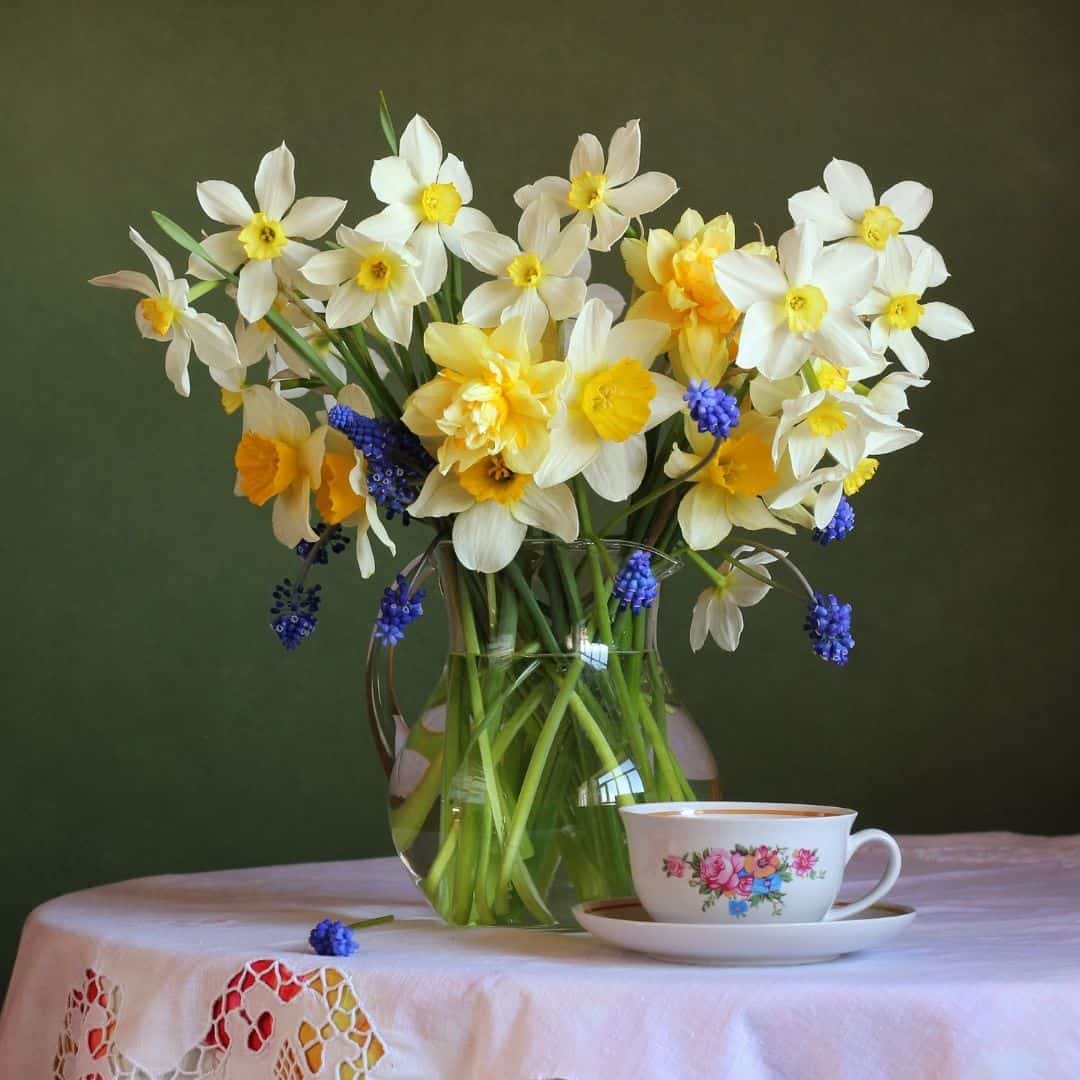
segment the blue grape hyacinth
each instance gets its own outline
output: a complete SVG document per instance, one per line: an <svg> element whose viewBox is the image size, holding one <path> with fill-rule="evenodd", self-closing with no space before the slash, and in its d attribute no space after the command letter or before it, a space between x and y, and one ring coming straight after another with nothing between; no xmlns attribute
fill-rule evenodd
<svg viewBox="0 0 1080 1080"><path fill-rule="evenodd" d="M416 499L427 475L436 464L417 436L404 423L383 417L366 417L346 405L338 404L330 408L327 419L330 426L343 433L365 458L367 469L366 481L369 494L384 511L389 520L399 513L405 525L410 519L407 509Z"/></svg>
<svg viewBox="0 0 1080 1080"><path fill-rule="evenodd" d="M318 621L317 614L321 601L321 584L306 588L301 584L286 578L273 589L273 601L270 614L276 616L271 625L283 647L289 651L293 650L315 631Z"/></svg>
<svg viewBox="0 0 1080 1080"><path fill-rule="evenodd" d="M832 519L824 529L814 528L811 539L824 547L835 541L843 540L855 529L855 512L846 496L842 495Z"/></svg>
<svg viewBox="0 0 1080 1080"><path fill-rule="evenodd" d="M617 598L619 610L630 609L635 616L645 609L651 607L657 596L658 584L651 569L649 551L639 550L631 554L614 577L612 591L613 595Z"/></svg>
<svg viewBox="0 0 1080 1080"><path fill-rule="evenodd" d="M815 592L814 598L809 604L804 629L808 632L815 654L824 660L843 666L847 664L850 651L855 644L851 631L852 607L850 603L841 604L835 595Z"/></svg>
<svg viewBox="0 0 1080 1080"><path fill-rule="evenodd" d="M684 399L689 407L689 414L702 434L708 434L717 438L726 439L739 422L740 415L737 399L719 388L711 385L705 380L690 380Z"/></svg>
<svg viewBox="0 0 1080 1080"><path fill-rule="evenodd" d="M316 954L323 956L346 957L353 955L358 947L350 927L336 920L322 919L309 933L309 944Z"/></svg>
<svg viewBox="0 0 1080 1080"><path fill-rule="evenodd" d="M405 628L423 614L422 601L426 594L426 590L419 590L409 597L409 584L404 575L398 574L395 583L384 590L380 605L380 612L375 622L374 637L388 645L396 645L405 637Z"/></svg>

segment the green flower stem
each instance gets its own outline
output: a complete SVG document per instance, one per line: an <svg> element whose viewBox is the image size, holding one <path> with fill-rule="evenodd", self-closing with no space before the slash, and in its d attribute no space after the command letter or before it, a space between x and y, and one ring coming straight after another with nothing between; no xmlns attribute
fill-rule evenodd
<svg viewBox="0 0 1080 1080"><path fill-rule="evenodd" d="M495 737L492 747L492 754L495 764L499 764L505 755L507 750L526 722L535 712L546 692L544 686L537 686L514 711L502 726Z"/></svg>
<svg viewBox="0 0 1080 1080"><path fill-rule="evenodd" d="M451 906L448 898L444 898L442 887L448 870L456 852L460 828L460 820L455 820L450 827L445 841L441 846L429 871L421 883L421 888L443 918L450 922L451 914Z"/></svg>
<svg viewBox="0 0 1080 1080"><path fill-rule="evenodd" d="M808 389L813 393L820 391L821 387L815 371L809 358L802 365L801 372L806 381Z"/></svg>
<svg viewBox="0 0 1080 1080"><path fill-rule="evenodd" d="M567 609L567 600L554 558L544 558L541 571L548 594L551 611L551 620L556 638L561 641L567 641L570 635L570 619Z"/></svg>
<svg viewBox="0 0 1080 1080"><path fill-rule="evenodd" d="M479 923L491 925L497 921L492 905L493 894L489 872L492 844L492 814L490 806L485 805L483 809L482 826L475 895L476 916Z"/></svg>
<svg viewBox="0 0 1080 1080"><path fill-rule="evenodd" d="M189 288L187 298L190 303L198 299L224 284L224 279L212 279L199 282Z"/></svg>
<svg viewBox="0 0 1080 1080"><path fill-rule="evenodd" d="M576 576L565 547L560 544L555 546L555 563L569 606L569 615L575 630L584 622L584 613L576 581Z"/></svg>
<svg viewBox="0 0 1080 1080"><path fill-rule="evenodd" d="M366 919L355 922L347 925L351 931L361 930L370 927L387 923L394 921L395 917L392 913L380 916Z"/></svg>
<svg viewBox="0 0 1080 1080"><path fill-rule="evenodd" d="M603 768L615 779L624 771L604 736L591 711L586 706L579 694L573 693L570 697L570 707L575 719L592 746ZM635 801L633 795L624 792L617 795L617 801L620 806L633 805Z"/></svg>
<svg viewBox="0 0 1080 1080"><path fill-rule="evenodd" d="M358 328L354 326L346 328L345 335L349 343L348 351L353 354L355 366L359 368L362 378L358 376L358 380L367 390L372 400L388 417L399 418L403 410L377 371L362 327ZM402 380L403 388L408 392L408 385Z"/></svg>
<svg viewBox="0 0 1080 1080"><path fill-rule="evenodd" d="M561 652L559 644L551 630L549 621L540 608L535 595L529 586L520 567L516 562L512 562L507 568L511 581L531 620L545 650L549 653L557 655Z"/></svg>
<svg viewBox="0 0 1080 1080"><path fill-rule="evenodd" d="M582 659L575 659L569 665L533 750L511 820L503 852L497 889L500 893L508 886L537 789L551 749L565 714L569 700L584 666Z"/></svg>
<svg viewBox="0 0 1080 1080"><path fill-rule="evenodd" d="M415 842L441 790L444 773L443 765L444 755L441 751L429 759L429 764L420 781L402 803L392 809L390 815L391 829L396 848L400 851L409 851Z"/></svg>
<svg viewBox="0 0 1080 1080"><path fill-rule="evenodd" d="M778 589L801 599L801 593L784 584L764 574L759 570L747 564L732 554L720 549L719 554L730 564L744 573L771 588ZM718 588L726 588L728 583L724 576L696 551L686 548L680 550L680 554L685 554L710 581Z"/></svg>

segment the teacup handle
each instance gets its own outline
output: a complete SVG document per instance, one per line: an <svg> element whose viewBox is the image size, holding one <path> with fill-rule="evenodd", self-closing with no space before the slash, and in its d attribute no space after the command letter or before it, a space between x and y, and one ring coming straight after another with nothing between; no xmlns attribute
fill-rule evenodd
<svg viewBox="0 0 1080 1080"><path fill-rule="evenodd" d="M892 888L900 875L902 860L900 848L896 841L890 834L878 829L866 829L851 835L848 840L845 867L859 848L868 843L879 843L888 848L888 863L884 872L876 885L867 893L859 899L840 906L835 906L826 913L824 921L837 921L851 917L863 911L884 897Z"/></svg>

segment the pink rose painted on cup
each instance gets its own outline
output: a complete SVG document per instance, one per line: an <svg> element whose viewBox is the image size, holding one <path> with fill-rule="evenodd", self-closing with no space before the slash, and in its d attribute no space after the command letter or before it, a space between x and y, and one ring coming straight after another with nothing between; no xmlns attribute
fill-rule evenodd
<svg viewBox="0 0 1080 1080"><path fill-rule="evenodd" d="M713 891L722 893L737 892L739 888L738 872L741 862L738 856L726 850L715 850L703 854L700 864L699 875L701 882Z"/></svg>
<svg viewBox="0 0 1080 1080"><path fill-rule="evenodd" d="M799 848L795 850L792 856L792 866L796 874L801 877L806 876L812 872L817 864L818 858L816 849Z"/></svg>
<svg viewBox="0 0 1080 1080"><path fill-rule="evenodd" d="M685 875L687 868L687 864L684 859L678 856L668 855L663 859L663 870L668 877L681 878Z"/></svg>

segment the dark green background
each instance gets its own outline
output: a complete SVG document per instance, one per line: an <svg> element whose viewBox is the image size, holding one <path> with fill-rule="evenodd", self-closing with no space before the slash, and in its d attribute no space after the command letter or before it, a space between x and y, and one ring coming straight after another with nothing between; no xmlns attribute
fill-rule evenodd
<svg viewBox="0 0 1080 1080"><path fill-rule="evenodd" d="M350 224L377 207L366 183L371 159L385 153L374 112L375 89L384 87L400 122L421 110L472 171L479 205L506 231L517 218L509 196L520 183L565 169L576 134L643 118L646 166L675 174L683 188L654 224L671 224L684 207L734 212L744 240L758 221L773 239L786 225L786 196L815 182L833 154L864 163L879 189L905 176L930 183L938 201L922 233L943 249L954 276L940 294L973 317L976 335L931 349L933 386L918 394L909 421L927 433L919 446L889 458L859 500L857 535L826 551L794 548L814 580L856 603L858 647L849 670L828 668L809 655L798 607L779 594L754 611L738 654L688 653L688 608L700 585L686 572L667 588L666 662L714 746L734 797L838 802L861 807L865 821L901 832L999 828L1048 833L1080 830L1075 709L1077 320L1076 21L1050 7L966 3L857 6L826 0L809 5L449 5L255 4L5 3L0 49L4 467L0 981L29 908L50 896L101 881L159 872L388 854L383 781L360 714L360 661L378 590L395 568L384 556L376 579L363 584L347 560L327 570L324 625L305 649L285 656L265 624L269 588L293 563L271 537L268 515L233 497L231 457L240 417L225 418L204 372L193 364L193 398L181 401L164 378L162 349L137 337L130 318L134 297L88 288L90 275L144 264L125 236L132 223L181 263L148 218L155 207L198 229L195 179L227 177L249 190L259 156L285 137L297 156L299 193L348 196ZM615 282L619 266L609 259L599 273ZM438 650L437 630L417 642Z"/></svg>

